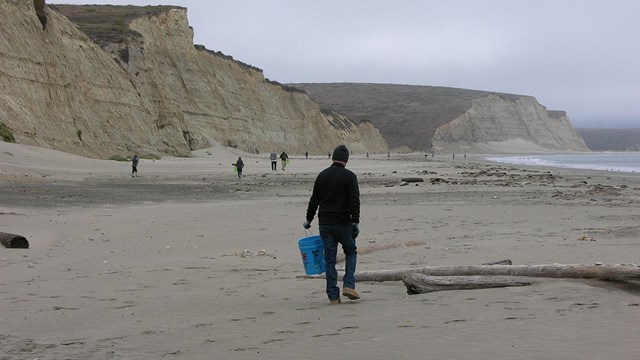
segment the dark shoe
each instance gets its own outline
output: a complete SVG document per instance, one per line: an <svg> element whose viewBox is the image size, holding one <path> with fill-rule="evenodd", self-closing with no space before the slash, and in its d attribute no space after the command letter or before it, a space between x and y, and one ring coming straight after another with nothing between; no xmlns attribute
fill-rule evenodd
<svg viewBox="0 0 640 360"><path fill-rule="evenodd" d="M348 288L344 288L343 291L343 295L351 300L355 300L360 299L360 294L354 289Z"/></svg>

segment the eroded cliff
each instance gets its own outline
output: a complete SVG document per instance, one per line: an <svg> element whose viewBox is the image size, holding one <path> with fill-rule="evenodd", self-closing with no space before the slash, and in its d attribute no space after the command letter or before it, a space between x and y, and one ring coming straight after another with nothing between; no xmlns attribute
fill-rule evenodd
<svg viewBox="0 0 640 360"><path fill-rule="evenodd" d="M340 143L345 143L355 151L383 152L388 148L386 142L370 122L354 123L343 115L324 111L304 93L265 79L260 69L240 63L227 56L193 45L193 33L188 24L186 9L177 7L145 7L143 16L127 18L122 38L101 38L98 44L64 16L45 6L46 27L36 12L33 1L5 0L0 3L0 21L3 27L0 39L0 121L13 131L16 142L46 147L87 156L102 158L134 152L188 156L193 149L208 147L211 140L249 152L258 153L284 149L291 153L325 153ZM99 6L89 6L95 14L106 8Z"/></svg>
<svg viewBox="0 0 640 360"><path fill-rule="evenodd" d="M546 151L550 150L561 151L589 151L583 139L572 126L566 112L560 111L549 111L534 98L529 96L513 97L504 97L493 94L472 100L471 105L463 114L437 128L432 139L433 149L437 151L458 152L501 152Z"/></svg>
<svg viewBox="0 0 640 360"><path fill-rule="evenodd" d="M530 96L443 87L384 84L365 84L334 83L330 84L290 84L306 91L313 99L324 107L336 109L355 120L369 119L381 132L391 147L395 149L408 148L415 151L457 152L518 152L541 151L587 151L584 141L572 126L566 113L562 111L549 111Z"/></svg>

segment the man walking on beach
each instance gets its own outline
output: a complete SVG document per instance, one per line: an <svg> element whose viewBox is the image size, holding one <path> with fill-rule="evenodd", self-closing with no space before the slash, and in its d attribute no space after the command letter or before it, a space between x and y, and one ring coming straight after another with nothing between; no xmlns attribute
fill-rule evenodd
<svg viewBox="0 0 640 360"><path fill-rule="evenodd" d="M289 159L288 154L285 154L287 153L283 151L280 156L280 157L282 164L282 170L284 171L286 166Z"/></svg>
<svg viewBox="0 0 640 360"><path fill-rule="evenodd" d="M139 160L139 157L136 153L131 159L130 161L132 162L132 171L131 176L134 177L138 174L137 172L137 168Z"/></svg>
<svg viewBox="0 0 640 360"><path fill-rule="evenodd" d="M339 288L337 284L337 277L336 264L338 244L341 244L346 257L345 272L343 279L343 295L352 300L360 299L360 295L355 289L355 273L357 258L356 238L359 234L359 225L360 206L358 181L356 175L346 168L349 156L349 150L343 145L339 145L333 152L332 158L333 162L330 167L320 172L315 181L311 198L310 198L303 227L309 229L317 210L318 216L319 230L325 252L326 284L326 292L331 304L339 304L341 301Z"/></svg>
<svg viewBox="0 0 640 360"><path fill-rule="evenodd" d="M234 165L235 167L237 172L238 178L241 178L242 176L242 172L244 165L243 161L240 156Z"/></svg>
<svg viewBox="0 0 640 360"><path fill-rule="evenodd" d="M277 170L277 160L278 156L276 152L274 151L273 150L270 154L271 166L272 170L278 171Z"/></svg>

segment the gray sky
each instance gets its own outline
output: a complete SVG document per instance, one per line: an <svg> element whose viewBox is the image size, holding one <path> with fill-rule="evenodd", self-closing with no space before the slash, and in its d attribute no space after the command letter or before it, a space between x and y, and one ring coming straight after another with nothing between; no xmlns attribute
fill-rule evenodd
<svg viewBox="0 0 640 360"><path fill-rule="evenodd" d="M194 42L264 70L265 77L282 83L305 82L341 82L386 83L443 86L531 95L550 110L566 110L575 127L640 127L640 20L640 0L314 0L104 0L48 0L46 3L144 5L172 4L187 7L190 25L194 28Z"/></svg>

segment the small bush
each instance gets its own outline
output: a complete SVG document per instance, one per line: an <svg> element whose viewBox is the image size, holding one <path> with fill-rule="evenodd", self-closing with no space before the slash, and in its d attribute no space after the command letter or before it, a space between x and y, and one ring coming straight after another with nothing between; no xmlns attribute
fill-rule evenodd
<svg viewBox="0 0 640 360"><path fill-rule="evenodd" d="M161 158L161 156L154 154L149 154L141 156L142 159L156 160L160 160Z"/></svg>
<svg viewBox="0 0 640 360"><path fill-rule="evenodd" d="M2 123L0 123L0 138L2 138L4 142L9 142L14 143L15 139L11 131L7 126Z"/></svg>
<svg viewBox="0 0 640 360"><path fill-rule="evenodd" d="M109 160L119 161L123 161L125 162L129 161L129 159L120 155L114 155L110 157L109 156Z"/></svg>

